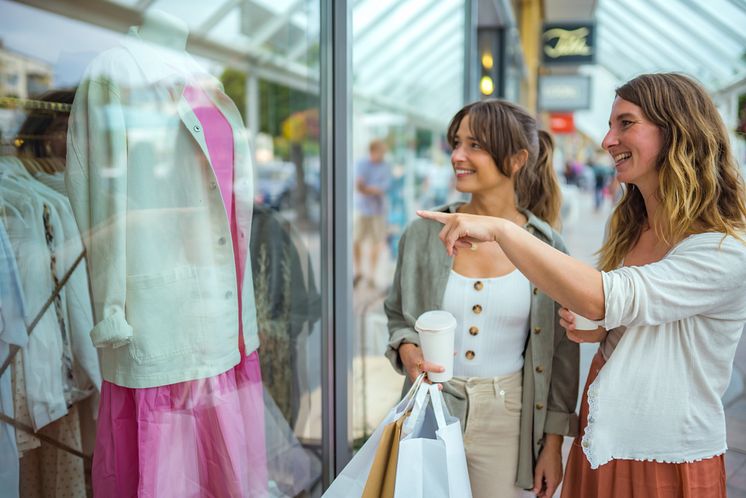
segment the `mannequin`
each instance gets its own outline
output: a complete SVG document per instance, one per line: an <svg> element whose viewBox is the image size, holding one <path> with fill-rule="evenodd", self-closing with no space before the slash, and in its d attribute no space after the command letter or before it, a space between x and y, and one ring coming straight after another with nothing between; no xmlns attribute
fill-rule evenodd
<svg viewBox="0 0 746 498"><path fill-rule="evenodd" d="M151 9L144 12L142 25L137 29L137 33L142 40L178 51L185 51L186 45L189 32L187 25L183 21L160 10L156 9Z"/></svg>
<svg viewBox="0 0 746 498"><path fill-rule="evenodd" d="M219 84L184 51L189 31L182 21L161 11L147 11L143 23L122 45L101 54L92 62L76 96L70 120L66 182L74 212L88 250L95 318L91 338L101 354L104 379L92 475L95 496L266 496L268 491L264 435L264 409L249 244L253 192L250 154L240 114Z"/></svg>

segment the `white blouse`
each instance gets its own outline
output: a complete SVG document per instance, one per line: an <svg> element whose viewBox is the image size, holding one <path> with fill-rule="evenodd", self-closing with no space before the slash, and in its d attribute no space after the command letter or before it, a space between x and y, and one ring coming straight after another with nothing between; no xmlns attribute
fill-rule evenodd
<svg viewBox="0 0 746 498"><path fill-rule="evenodd" d="M492 278L473 278L465 277L451 270L444 295L442 309L451 312L457 320L455 343L454 375L462 377L494 377L506 375L519 371L523 366L523 355L529 327L531 292L530 283L523 274L516 270L504 276Z"/></svg>
<svg viewBox="0 0 746 498"><path fill-rule="evenodd" d="M676 463L697 461L724 453L727 449L724 411L721 399L730 379L735 352L746 320L746 245L735 239L719 233L704 233L690 236L677 245L660 261L640 267L625 267L602 273L606 312L604 327L609 330L621 326L627 327L614 352L589 388L589 418L581 445L593 469L613 459L629 459Z"/></svg>

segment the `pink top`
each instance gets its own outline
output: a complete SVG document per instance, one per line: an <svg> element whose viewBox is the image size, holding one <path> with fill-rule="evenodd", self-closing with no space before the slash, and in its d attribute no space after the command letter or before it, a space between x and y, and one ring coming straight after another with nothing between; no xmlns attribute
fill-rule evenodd
<svg viewBox="0 0 746 498"><path fill-rule="evenodd" d="M239 346L243 357L244 350L241 311L242 280L244 271L245 254L239 254L239 250L234 202L233 189L234 151L233 129L225 117L201 88L189 85L184 88L184 97L192 108L204 131L205 139L213 170L217 180L228 218L231 232L237 273L239 318Z"/></svg>

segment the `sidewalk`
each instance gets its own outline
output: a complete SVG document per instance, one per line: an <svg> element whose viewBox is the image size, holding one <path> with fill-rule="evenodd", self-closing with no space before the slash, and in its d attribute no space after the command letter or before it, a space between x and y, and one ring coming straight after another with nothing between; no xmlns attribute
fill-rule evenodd
<svg viewBox="0 0 746 498"><path fill-rule="evenodd" d="M387 339L386 320L383 310L384 291L366 286L355 288L354 300L356 325L354 348L352 395L353 403L352 429L355 439L367 437L388 410L399 398L403 377L395 373L383 355ZM729 450L726 456L729 498L746 498L746 340L742 338L736 356L732 382L724 397L728 435ZM562 231L570 254L590 264L595 264L595 252L601 246L605 224L611 209L607 206L598 213L593 212L591 195L586 192L578 195L577 218ZM582 393L591 360L597 349L596 344L581 344L580 389ZM381 269L376 279L380 287L392 278L393 268ZM563 448L565 459L571 443L568 437Z"/></svg>

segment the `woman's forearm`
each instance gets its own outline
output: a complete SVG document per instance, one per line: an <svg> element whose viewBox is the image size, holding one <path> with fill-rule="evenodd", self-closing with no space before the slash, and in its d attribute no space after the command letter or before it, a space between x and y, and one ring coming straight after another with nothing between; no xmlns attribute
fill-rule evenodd
<svg viewBox="0 0 746 498"><path fill-rule="evenodd" d="M440 222L444 225L439 235L449 255L460 248L465 249L481 241L496 241L510 260L533 284L560 304L590 319L599 320L605 317L605 306L601 272L567 255L543 242L524 229L506 219L461 213L448 213L429 211L417 211L420 217Z"/></svg>
<svg viewBox="0 0 746 498"><path fill-rule="evenodd" d="M596 320L604 318L605 313L604 297L601 273L592 267L560 251L541 241L519 226L506 220L498 220L493 231L494 237L513 264L536 286L560 304L590 319Z"/></svg>

